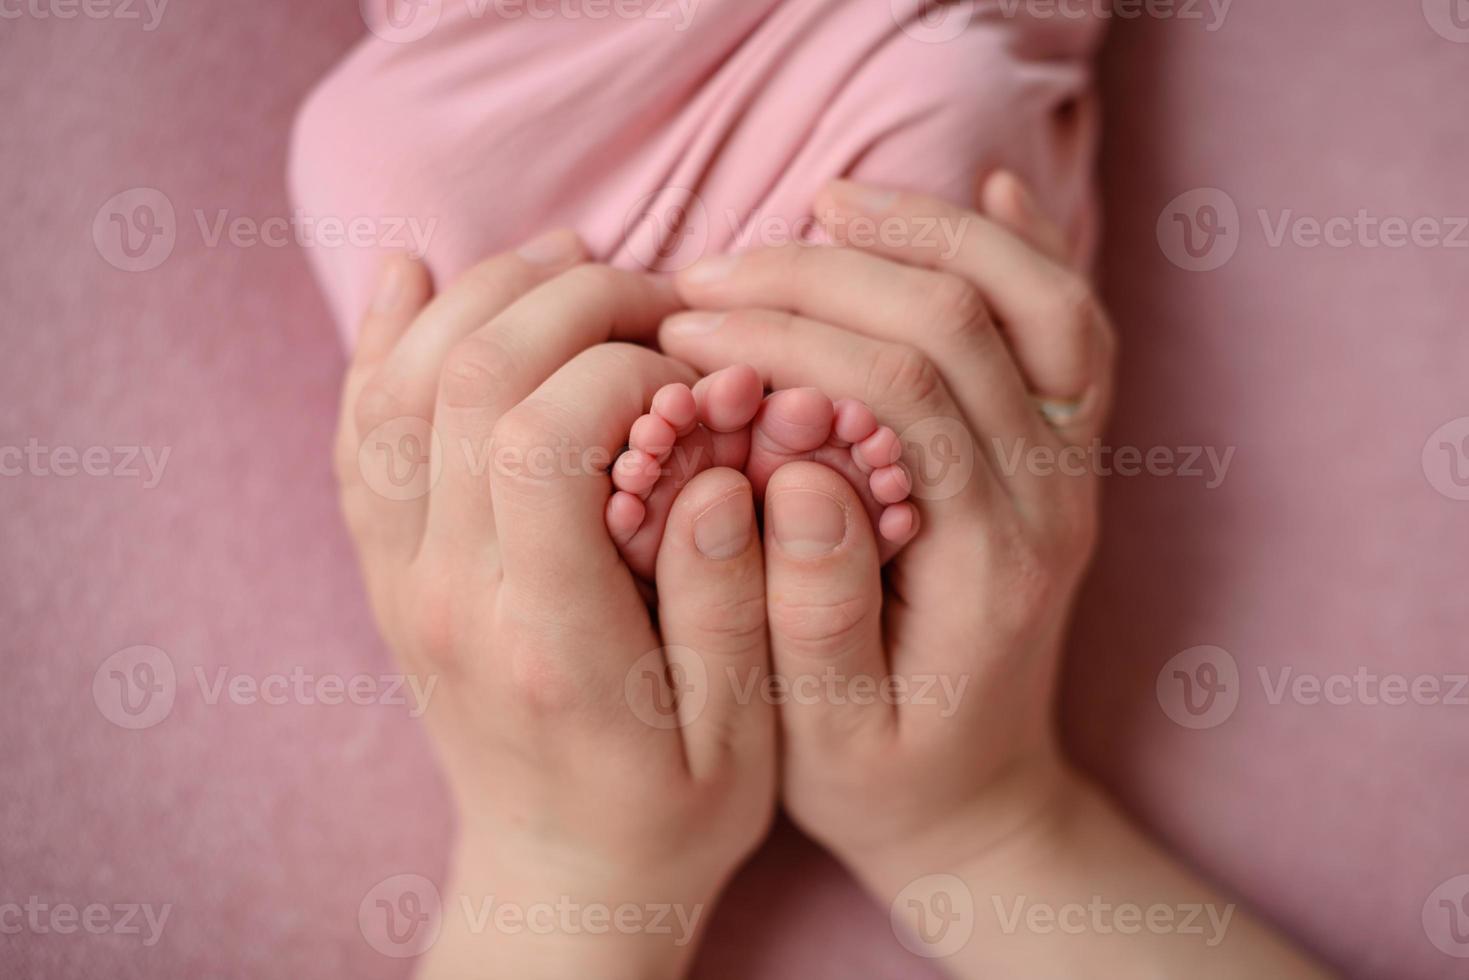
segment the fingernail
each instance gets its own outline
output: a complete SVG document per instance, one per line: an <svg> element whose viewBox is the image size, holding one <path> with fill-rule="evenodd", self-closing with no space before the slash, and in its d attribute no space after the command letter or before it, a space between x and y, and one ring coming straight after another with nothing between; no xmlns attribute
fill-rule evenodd
<svg viewBox="0 0 1469 980"><path fill-rule="evenodd" d="M393 312L401 301L405 274L404 265L405 259L400 256L393 256L384 261L379 273L379 281L371 303L373 311L380 314Z"/></svg>
<svg viewBox="0 0 1469 980"><path fill-rule="evenodd" d="M713 560L725 561L743 554L748 548L752 539L754 523L753 502L748 493L738 491L706 510L695 519L693 531L695 545L700 553Z"/></svg>
<svg viewBox="0 0 1469 980"><path fill-rule="evenodd" d="M691 284L709 284L721 281L729 277L739 262L739 256L718 256L699 261L683 273L684 280Z"/></svg>
<svg viewBox="0 0 1469 980"><path fill-rule="evenodd" d="M726 318L726 314L706 312L684 312L665 319L665 328L672 333L682 335L694 335L711 333L719 327Z"/></svg>
<svg viewBox="0 0 1469 980"><path fill-rule="evenodd" d="M790 556L803 559L821 557L834 551L845 540L847 519L846 510L836 498L818 491L804 490L787 490L779 493L772 502L771 519L774 538L783 551Z"/></svg>
<svg viewBox="0 0 1469 980"><path fill-rule="evenodd" d="M898 196L896 192L878 189L846 180L837 180L832 182L831 187L842 202L854 208L874 214L884 213L894 205Z"/></svg>
<svg viewBox="0 0 1469 980"><path fill-rule="evenodd" d="M538 237L523 245L517 250L517 254L527 262L546 265L564 261L570 258L574 250L577 239L573 233L563 229L558 229Z"/></svg>

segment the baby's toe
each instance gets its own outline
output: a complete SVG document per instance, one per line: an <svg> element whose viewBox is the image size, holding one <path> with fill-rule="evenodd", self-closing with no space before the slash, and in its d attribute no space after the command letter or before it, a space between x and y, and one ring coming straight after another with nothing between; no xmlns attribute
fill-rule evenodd
<svg viewBox="0 0 1469 980"><path fill-rule="evenodd" d="M612 481L617 488L643 498L657 482L662 472L662 468L659 460L640 449L630 449L619 456L612 469Z"/></svg>
<svg viewBox="0 0 1469 980"><path fill-rule="evenodd" d="M678 434L673 424L658 414L646 414L637 419L630 430L628 441L630 447L641 451L659 460L664 459L672 449L678 438Z"/></svg>
<svg viewBox="0 0 1469 980"><path fill-rule="evenodd" d="M904 466L895 464L878 469L869 476L869 486L875 500L882 504L889 505L900 503L908 499L912 489L912 479Z"/></svg>
<svg viewBox="0 0 1469 980"><path fill-rule="evenodd" d="M841 399L834 405L835 419L833 427L833 442L839 445L848 446L867 440L878 428L878 422L874 413L866 403L853 399Z"/></svg>
<svg viewBox="0 0 1469 980"><path fill-rule="evenodd" d="M886 556L890 549L895 550L908 543L916 534L918 526L918 516L916 507L909 501L884 508L878 520L878 531L883 543L883 551Z"/></svg>
<svg viewBox="0 0 1469 980"><path fill-rule="evenodd" d="M697 420L698 407L692 390L686 384L672 383L662 387L655 394L651 404L651 413L661 418L679 435L686 435L691 431Z"/></svg>
<svg viewBox="0 0 1469 980"><path fill-rule="evenodd" d="M621 548L634 536L642 524L646 513L645 505L638 496L624 491L617 491L609 498L606 508L606 525L615 543Z"/></svg>
<svg viewBox="0 0 1469 980"><path fill-rule="evenodd" d="M753 367L742 363L718 371L700 380L693 390L698 409L698 420L713 432L728 433L748 426L760 409L764 393L763 381Z"/></svg>
<svg viewBox="0 0 1469 980"><path fill-rule="evenodd" d="M901 456L901 444L895 432L890 427L882 426L870 436L854 445L851 451L852 458L864 472L870 472L894 464Z"/></svg>
<svg viewBox="0 0 1469 980"><path fill-rule="evenodd" d="M827 445L831 439L835 417L835 409L830 399L815 388L781 390L766 398L751 428L749 458L744 469L757 494L761 494L773 473L786 463L811 457L812 453Z"/></svg>

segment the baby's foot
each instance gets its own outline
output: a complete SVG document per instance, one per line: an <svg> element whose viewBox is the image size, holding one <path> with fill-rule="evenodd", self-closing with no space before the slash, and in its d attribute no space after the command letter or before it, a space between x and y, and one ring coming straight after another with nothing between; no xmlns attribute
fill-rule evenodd
<svg viewBox="0 0 1469 980"><path fill-rule="evenodd" d="M629 449L619 457L611 473L616 489L607 506L607 527L629 565L639 576L651 581L669 509L681 488L694 476L713 465L743 470L759 501L771 477L783 464L801 459L821 462L847 477L869 511L886 560L913 536L917 528L917 511L908 501L912 481L901 463L898 437L861 402L845 398L837 403L813 388L788 389L765 396L762 382L753 368L741 364L709 375L694 386L667 385L656 394L649 413L638 419L629 434Z"/></svg>

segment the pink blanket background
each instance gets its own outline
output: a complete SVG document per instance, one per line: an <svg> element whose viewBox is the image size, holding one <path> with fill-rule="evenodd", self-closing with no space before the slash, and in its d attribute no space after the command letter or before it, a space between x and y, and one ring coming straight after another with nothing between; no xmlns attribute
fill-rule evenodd
<svg viewBox="0 0 1469 980"><path fill-rule="evenodd" d="M173 903L161 940L145 948L137 935L0 934L0 975L21 977L401 977L411 965L375 953L358 926L358 906L374 884L396 873L439 874L450 829L445 797L420 730L402 707L209 703L193 673L352 675L393 669L370 626L333 497L327 450L343 356L300 249L209 241L219 211L260 222L290 213L284 178L290 120L308 88L362 33L355 4L170 5L156 32L135 21L21 17L0 24L0 91L7 92L0 200L11 227L0 264L0 321L9 356L0 359L0 446L169 450L161 482L150 489L111 453L113 476L5 475L0 583L5 683L0 689L0 903ZM1115 446L1236 448L1222 486L1187 477L1117 477L1108 488L1106 541L1076 628L1062 712L1075 754L1172 846L1354 977L1463 977L1468 949L1433 912L1469 870L1469 706L1273 703L1256 674L1462 674L1469 608L1461 595L1469 509L1444 443L1459 444L1465 431L1439 428L1467 415L1469 252L1455 247L1275 244L1257 215L1434 218L1452 241L1452 217L1469 215L1463 172L1469 141L1458 107L1469 78L1469 47L1439 0L1350 13L1325 0L1237 7L1216 32L1197 21L1150 18L1116 23L1105 62L1104 279L1126 346ZM720 909L697 972L702 979L938 975L901 951L878 910L828 860L783 830L742 875ZM1238 707L1217 727L1192 730L1171 722L1155 682L1171 656L1201 644L1227 649L1241 674ZM165 650L179 677L167 720L138 732L115 726L92 681L110 655L142 643ZM97 214L115 194L137 186L159 189L178 215L173 253L146 273L93 240ZM1168 204L1193 188L1217 188L1238 211L1233 258L1209 273L1183 270Z"/></svg>

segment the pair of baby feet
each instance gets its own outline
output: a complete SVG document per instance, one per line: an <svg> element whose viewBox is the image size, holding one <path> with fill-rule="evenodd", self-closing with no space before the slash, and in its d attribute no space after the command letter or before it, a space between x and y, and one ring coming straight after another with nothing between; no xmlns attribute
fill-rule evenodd
<svg viewBox="0 0 1469 980"><path fill-rule="evenodd" d="M615 489L606 507L606 524L625 561L637 576L651 582L668 515L680 489L699 473L714 466L741 470L751 483L757 502L762 501L770 478L783 464L808 459L828 466L848 480L862 500L877 533L884 557L889 557L917 533L917 510L909 500L912 477L898 461L902 450L895 431L880 424L869 406L852 398L834 401L815 388L785 389L766 396L761 376L749 365L735 365L705 377L692 387L670 383L655 394L649 412L638 419L630 430L627 449L615 460L611 475Z"/></svg>

